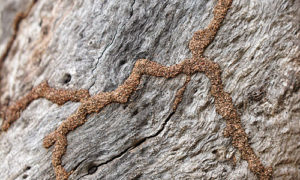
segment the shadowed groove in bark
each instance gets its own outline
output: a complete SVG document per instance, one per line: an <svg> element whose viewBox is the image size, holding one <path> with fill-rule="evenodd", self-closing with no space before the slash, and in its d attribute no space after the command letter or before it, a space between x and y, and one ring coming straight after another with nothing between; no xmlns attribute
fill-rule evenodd
<svg viewBox="0 0 300 180"><path fill-rule="evenodd" d="M127 148L111 158L104 162L94 166L95 167L97 168L104 165L109 163L121 157L129 151L134 149L138 147L142 144L147 140L158 136L165 128L166 125L174 114L175 114L175 111L172 111L164 121L161 126L157 131L157 132L151 135L140 139L132 143L132 145ZM80 177L83 177L88 175L90 174L86 174L82 176ZM72 169L75 170L76 168ZM78 164L77 167L79 166Z"/></svg>
<svg viewBox="0 0 300 180"><path fill-rule="evenodd" d="M45 98L57 104L62 104L69 100L74 101L80 101L81 104L77 111L65 120L61 124L57 129L45 137L43 142L45 149L54 145L52 157L52 163L55 171L56 179L67 179L72 172L68 172L63 168L61 160L66 151L67 145L67 134L83 124L87 121L86 116L92 113L97 113L103 108L112 103L126 103L131 95L137 88L143 75L158 77L163 77L168 79L173 78L180 74L185 74L187 78L185 83L176 94L173 109L175 110L180 102L191 75L197 73L203 73L211 80L211 93L215 100L216 111L226 120L226 128L224 132L224 136L231 136L233 146L237 148L241 153L242 158L248 162L249 169L261 179L270 179L272 172L272 168L265 168L248 143L248 138L241 124L240 118L232 102L230 95L223 90L223 85L221 79L221 70L218 64L202 56L205 49L213 40L225 17L227 12L231 5L232 0L219 0L214 9L214 16L207 28L195 32L189 44L189 48L192 52L193 58L185 60L178 64L167 67L155 62L144 59L137 60L129 77L116 90L109 92L100 92L94 96L90 97L87 90L58 90L48 87L45 82L35 88L28 94L7 109L4 116L5 121L1 129L7 130L11 124L19 117L20 112L26 108L32 101L38 98ZM110 161L120 156L130 149L130 147L123 151L117 156L109 160ZM142 139L133 146L139 145L147 139ZM49 93L42 93L46 91Z"/></svg>

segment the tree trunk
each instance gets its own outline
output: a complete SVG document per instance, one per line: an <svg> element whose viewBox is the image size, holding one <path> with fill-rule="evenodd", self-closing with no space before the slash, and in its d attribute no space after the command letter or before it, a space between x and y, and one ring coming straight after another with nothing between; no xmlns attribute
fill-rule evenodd
<svg viewBox="0 0 300 180"><path fill-rule="evenodd" d="M257 179L270 178L260 174L269 167L273 179L300 179L300 55L299 51L300 23L299 2L295 0L233 1L215 37L199 59L194 52L191 40L196 31L207 28L215 16L214 9L217 5L217 1L197 0L142 1L130 0L119 1L95 0L78 1L16 0L10 1L0 0L0 30L1 104L2 116L0 123L4 123L10 108L29 92L35 93L35 88L46 80L51 88L40 88L45 93L42 97L15 111L17 119L7 130L3 129L0 136L0 169L1 179L59 179L53 158L59 151L55 148L61 142L57 140L56 145L46 149L44 138L52 132L56 132L66 119L76 115L80 109L90 111L83 105L93 102L86 97L60 103L54 98L57 91L87 89L91 97L100 97L96 103L101 104L106 94L115 90L143 68L134 64L140 59L148 59L144 69L153 61L167 67L180 63L189 58L204 60L214 65L218 64L222 72L221 77L225 93L229 93L242 126L241 133L245 132L248 138L245 144L253 154L248 160L241 147L235 142L238 135L225 136L223 131L231 125L222 110L227 109L219 103L218 93L214 94L214 78L205 70L189 74L183 69L177 76L157 75L161 72L145 72L135 90L130 95L128 100L111 101L102 108L86 114L86 122L67 134L67 148L62 158L61 166L70 173L69 179ZM260 173L255 168L251 158L261 162L262 169ZM78 97L72 93L68 100ZM225 3L231 0L218 0ZM179 103L174 109L174 102ZM224 92L221 97L227 97Z"/></svg>

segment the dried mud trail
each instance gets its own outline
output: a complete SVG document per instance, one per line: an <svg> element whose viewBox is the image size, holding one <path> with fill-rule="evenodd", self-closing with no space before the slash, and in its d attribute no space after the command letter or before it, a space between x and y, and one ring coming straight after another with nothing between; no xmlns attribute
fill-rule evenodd
<svg viewBox="0 0 300 180"><path fill-rule="evenodd" d="M52 88L45 82L32 89L29 93L7 109L3 116L5 120L2 126L2 130L7 130L11 124L19 118L20 112L26 108L33 100L40 98L45 98L54 103L61 105L68 101L80 101L81 104L77 111L61 123L57 129L44 138L44 147L48 148L54 145L52 157L52 162L57 180L67 179L72 172L67 172L62 165L62 158L66 151L68 142L67 137L69 132L84 124L87 120L87 115L98 112L106 106L112 103L126 103L131 95L135 92L140 82L143 75L158 77L163 77L168 79L173 78L180 74L186 74L186 81L182 87L177 91L172 110L176 111L177 107L181 101L186 87L190 80L191 76L196 73L204 73L210 80L211 84L211 88L210 92L215 99L216 112L221 115L226 121L227 126L223 135L232 137L232 143L241 153L242 158L248 162L248 168L261 179L270 179L272 172L272 168L265 168L258 157L248 143L247 135L242 127L240 118L233 104L232 99L228 93L224 92L221 77L221 70L218 64L204 57L203 53L206 47L212 42L224 19L231 5L232 0L219 0L214 9L214 16L207 28L195 32L189 44L189 48L193 55L191 59L185 59L180 63L168 67L146 59L141 59L137 60L129 77L117 88L113 91L109 92L101 92L91 97L87 90L59 90Z"/></svg>

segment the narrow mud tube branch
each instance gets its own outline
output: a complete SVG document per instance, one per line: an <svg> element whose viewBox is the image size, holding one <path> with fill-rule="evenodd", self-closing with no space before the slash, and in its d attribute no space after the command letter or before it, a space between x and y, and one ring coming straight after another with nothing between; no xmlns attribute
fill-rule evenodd
<svg viewBox="0 0 300 180"><path fill-rule="evenodd" d="M214 9L214 16L207 28L200 30L195 32L190 42L189 43L189 48L192 52L194 58L198 58L203 57L203 53L206 47L213 41L215 36L220 28L221 24L225 18L228 10L232 4L232 0L219 0L216 5Z"/></svg>
<svg viewBox="0 0 300 180"><path fill-rule="evenodd" d="M14 42L17 36L19 29L21 23L23 19L24 19L28 16L31 11L33 7L37 2L39 0L32 0L28 8L23 12L21 12L17 13L16 17L14 18L12 26L13 32L13 33L8 42L6 45L6 46L3 53L0 57L0 85L1 83L2 78L1 76L1 72L3 65L4 62L9 54L9 53ZM0 112L2 109L2 105L0 102ZM0 94L0 98L2 95L3 94Z"/></svg>
<svg viewBox="0 0 300 180"><path fill-rule="evenodd" d="M272 167L265 168L250 146L248 142L248 138L241 124L240 116L238 114L233 104L232 99L228 93L224 92L221 77L221 70L218 64L211 61L207 59L203 59L201 60L207 69L206 68L204 72L211 82L211 88L210 92L215 99L215 105L217 113L221 115L226 121L226 128L224 131L224 136L228 137L231 136L232 138L232 142L233 146L237 148L240 152L243 159L247 161L249 169L255 174L262 180L267 180L271 178L272 172Z"/></svg>
<svg viewBox="0 0 300 180"><path fill-rule="evenodd" d="M61 105L67 102L67 101L71 101L78 102L89 97L90 97L88 90L67 90L59 89L57 90L53 88L49 87L48 83L47 82L43 82L34 88L27 94L23 97L7 108L2 114L4 120L2 126L2 130L5 131L10 127L10 125L20 117L20 113L33 101L40 98L44 98L50 101L59 105Z"/></svg>
<svg viewBox="0 0 300 180"><path fill-rule="evenodd" d="M31 11L32 7L34 6L37 1L38 0L32 0L32 1L27 9L23 12L19 12L14 19L12 26L13 29L13 33L11 37L6 46L4 53L1 55L0 60L0 64L2 64L5 60L8 55L16 37L18 33L20 24L24 18L25 19L28 16Z"/></svg>
<svg viewBox="0 0 300 180"><path fill-rule="evenodd" d="M174 99L172 110L173 108L173 112L175 112L180 102L182 101L183 95L187 86L191 79L191 77L189 74L187 77L186 75L186 80L182 87L178 90L175 96L175 101Z"/></svg>

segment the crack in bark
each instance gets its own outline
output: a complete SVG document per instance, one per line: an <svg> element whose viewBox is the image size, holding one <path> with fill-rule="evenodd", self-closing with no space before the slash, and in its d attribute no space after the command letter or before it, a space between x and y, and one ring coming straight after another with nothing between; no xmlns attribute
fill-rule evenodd
<svg viewBox="0 0 300 180"><path fill-rule="evenodd" d="M73 172L85 161L87 160L85 159L84 159L78 163L72 170Z"/></svg>
<svg viewBox="0 0 300 180"><path fill-rule="evenodd" d="M108 48L109 50L109 48L114 42L116 38L116 36L118 32L119 27L118 29L117 27L117 30L116 30L112 40L111 39L111 43L107 45L103 51L102 51L101 55L97 58L97 62L96 63L95 68L92 69L92 75L94 78L94 72L97 68L100 60L103 56L105 53ZM95 85L96 79L95 80L92 84L88 89L89 90Z"/></svg>
<svg viewBox="0 0 300 180"><path fill-rule="evenodd" d="M133 0L133 1L130 7L131 7L129 15L129 19L128 17L129 20L133 15L133 7L136 2L136 0Z"/></svg>
<svg viewBox="0 0 300 180"><path fill-rule="evenodd" d="M164 121L161 126L156 133L153 134L149 136L143 138L137 141L136 141L130 146L116 155L106 161L95 166L96 167L98 168L104 165L106 165L115 160L121 157L131 150L132 150L138 147L149 139L153 138L157 136L164 130L166 125L174 114L175 114L175 111L172 111ZM90 174L86 174L82 176L81 177L89 176L88 175Z"/></svg>
<svg viewBox="0 0 300 180"><path fill-rule="evenodd" d="M187 75L185 83L183 85L177 92L173 103L172 110L172 111L164 121L160 127L157 132L149 136L143 138L133 143L129 147L122 151L118 154L109 159L104 162L94 166L92 166L98 168L101 166L108 164L113 161L121 157L127 153L127 152L136 148L143 144L147 140L158 136L165 128L167 124L170 120L173 115L174 115L177 108L185 91L187 85L191 78L192 77L188 76ZM84 159L72 169L73 172L77 170L76 169L87 159ZM86 176L91 175L88 173L83 175L79 178L79 179Z"/></svg>

